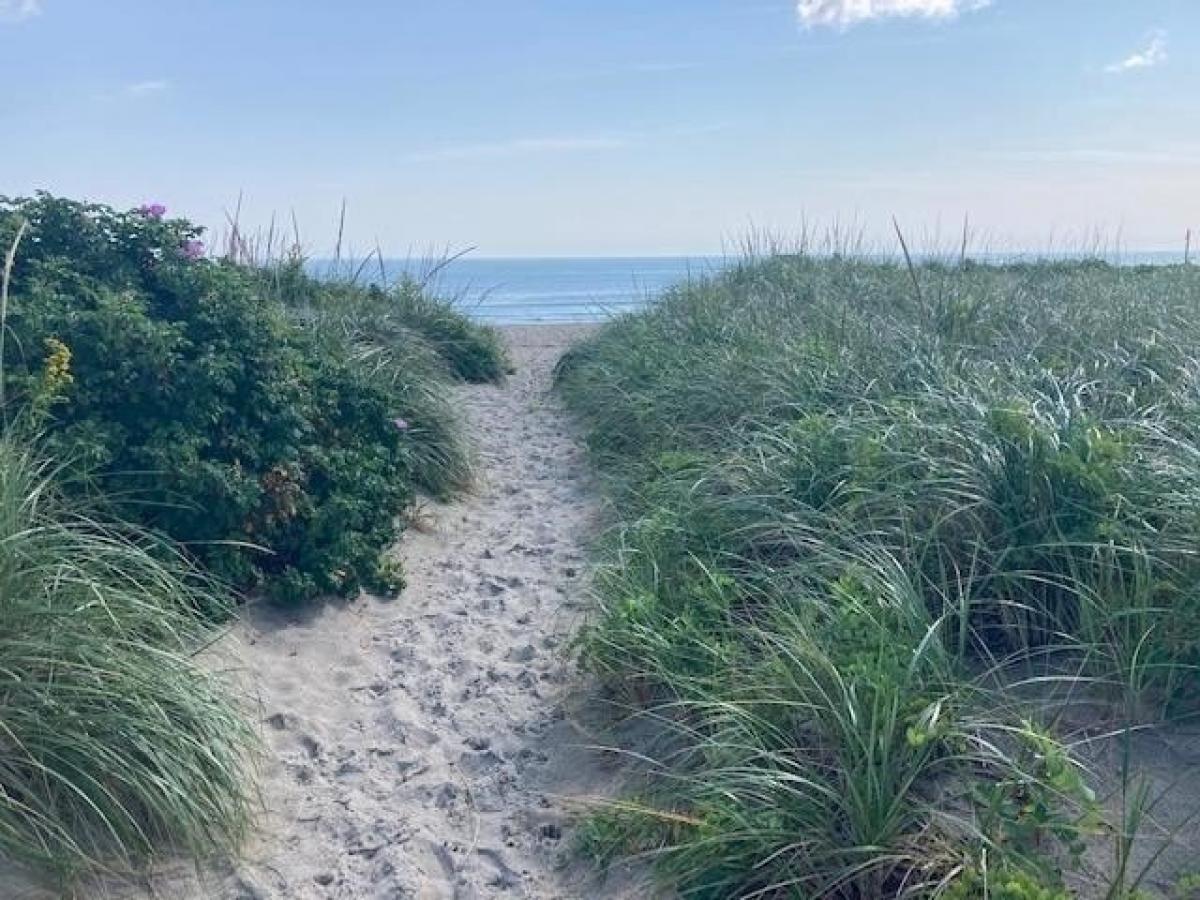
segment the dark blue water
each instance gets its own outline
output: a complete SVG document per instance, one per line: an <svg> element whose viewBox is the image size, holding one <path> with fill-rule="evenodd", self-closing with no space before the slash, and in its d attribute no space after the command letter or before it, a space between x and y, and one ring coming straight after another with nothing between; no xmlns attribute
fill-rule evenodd
<svg viewBox="0 0 1200 900"><path fill-rule="evenodd" d="M702 257L542 258L493 259L465 257L439 263L422 260L389 260L333 266L329 261L313 260L309 264L316 275L331 271L364 282L392 281L406 274L428 282L437 295L457 301L472 316L498 324L599 321L619 313L638 309L674 284L720 271L730 259ZM1181 262L1181 253L1124 253L1109 260L1121 264L1169 264ZM996 262L1046 258L1047 254L983 254L975 258ZM1072 254L1050 254L1056 259L1068 258Z"/></svg>

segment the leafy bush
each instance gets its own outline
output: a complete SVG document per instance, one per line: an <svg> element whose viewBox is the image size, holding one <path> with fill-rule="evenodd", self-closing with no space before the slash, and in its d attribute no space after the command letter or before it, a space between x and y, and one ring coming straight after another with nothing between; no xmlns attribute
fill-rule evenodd
<svg viewBox="0 0 1200 900"><path fill-rule="evenodd" d="M122 870L142 865L159 853L178 850L198 857L234 849L244 833L250 804L241 766L253 736L224 695L220 685L189 658L204 634L199 613L224 601L172 549L142 533L104 524L58 497L49 469L8 434L0 438L0 773L0 855L68 878L88 868Z"/></svg>
<svg viewBox="0 0 1200 900"><path fill-rule="evenodd" d="M463 441L457 435L457 417L449 405L443 382L450 377L474 382L497 381L511 368L498 331L474 322L448 303L427 296L415 281L405 279L385 290L373 285L364 288L349 280L314 281L305 274L301 259L297 256L267 268L263 274L270 291L284 304L296 322L344 342L360 371L403 406L412 434L423 438L414 442L412 457L415 475L423 488L441 497L469 483L472 469Z"/></svg>
<svg viewBox="0 0 1200 900"><path fill-rule="evenodd" d="M668 822L654 851L665 872L692 896L735 896L795 892L802 896L970 895L981 879L1019 896L1058 896L1057 866L1071 861L1096 812L1074 759L1008 688L1016 673L1033 673L1033 685L1058 685L1144 716L1194 702L1200 642L1200 570L1195 557L1200 501L1200 321L1195 314L1200 278L1189 268L1124 268L1088 262L997 266L928 264L917 268L837 257L780 256L736 265L720 276L679 286L646 312L619 318L567 354L559 368L559 390L586 426L590 450L610 477L620 515L597 579L601 613L580 638L584 660L623 703L649 710L679 732L656 788L616 818L642 848L650 822Z"/></svg>
<svg viewBox="0 0 1200 900"><path fill-rule="evenodd" d="M447 373L421 334L410 331L389 346L385 379L376 354L364 352L364 324L297 314L303 299L348 291L312 281L295 271L286 282L246 267L198 257L199 230L183 220L167 220L157 208L125 212L43 196L0 202L0 240L8 242L22 219L31 224L17 257L8 316L10 338L5 370L9 402L42 411L49 450L73 466L71 485L96 487L116 502L119 511L180 541L218 575L247 590L264 584L275 596L290 599L397 586L397 575L380 562L380 552L398 536L398 517L420 486L442 493L464 480L465 452L445 396Z"/></svg>

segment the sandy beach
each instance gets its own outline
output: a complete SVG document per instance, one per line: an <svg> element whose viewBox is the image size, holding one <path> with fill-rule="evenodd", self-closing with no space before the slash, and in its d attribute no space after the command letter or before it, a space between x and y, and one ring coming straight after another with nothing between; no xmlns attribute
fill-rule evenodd
<svg viewBox="0 0 1200 900"><path fill-rule="evenodd" d="M264 745L259 787L264 815L243 859L212 872L169 871L132 891L126 885L89 886L89 896L205 898L537 898L648 896L621 872L601 886L568 859L569 821L581 801L614 791L618 774L611 760L585 748L598 739L584 726L567 641L586 611L585 548L596 527L598 503L581 446L549 391L553 366L580 327L534 326L505 329L517 370L503 385L460 386L457 390L478 450L476 490L450 504L425 503L396 551L407 573L408 587L394 600L366 597L293 615L253 605L220 646L260 721Z"/></svg>

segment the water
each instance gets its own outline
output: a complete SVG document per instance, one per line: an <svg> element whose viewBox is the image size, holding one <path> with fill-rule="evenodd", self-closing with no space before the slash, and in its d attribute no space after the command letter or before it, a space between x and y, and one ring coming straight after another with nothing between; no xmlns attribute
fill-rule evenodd
<svg viewBox="0 0 1200 900"><path fill-rule="evenodd" d="M451 263L438 273L434 286L439 294L456 298L478 318L497 323L559 322L594 321L642 307L668 287L688 279L718 271L723 261L710 258L639 258L462 259Z"/></svg>
<svg viewBox="0 0 1200 900"><path fill-rule="evenodd" d="M640 308L674 284L720 271L730 261L719 257L537 258L494 259L465 257L438 266L430 282L436 295L456 300L466 312L485 321L500 324L591 322ZM375 260L362 265L357 277L364 282L398 279L405 272L423 280L434 264L424 260L384 260L382 271ZM1182 262L1180 252L1126 252L1109 260L1121 264L1170 264ZM974 257L991 263L1051 258L1079 258L1083 254L989 253ZM315 274L330 272L331 262L318 260L310 263ZM881 259L896 261L896 257L880 255ZM345 262L337 269L345 274Z"/></svg>
<svg viewBox="0 0 1200 900"><path fill-rule="evenodd" d="M455 299L465 311L478 318L496 324L597 322L619 313L639 309L665 289L680 282L719 271L726 261L713 257L535 258L490 259L466 257L440 265L429 284L438 296ZM391 281L406 273L424 280L432 264L422 260L384 260L382 275ZM376 261L363 266L359 280L380 282L382 273ZM314 272L328 271L329 261L315 261Z"/></svg>

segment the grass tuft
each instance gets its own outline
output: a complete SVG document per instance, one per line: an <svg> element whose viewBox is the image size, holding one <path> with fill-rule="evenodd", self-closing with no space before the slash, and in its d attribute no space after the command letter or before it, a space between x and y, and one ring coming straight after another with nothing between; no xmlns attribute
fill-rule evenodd
<svg viewBox="0 0 1200 900"><path fill-rule="evenodd" d="M191 658L205 636L199 613L222 602L220 594L163 543L125 527L116 528L90 517L58 496L48 466L9 436L0 438L0 600L4 618L0 647L0 854L67 879L89 870L132 871L164 853L179 852L199 858L234 850L244 835L250 807L243 766L253 736L213 675L204 672Z"/></svg>

